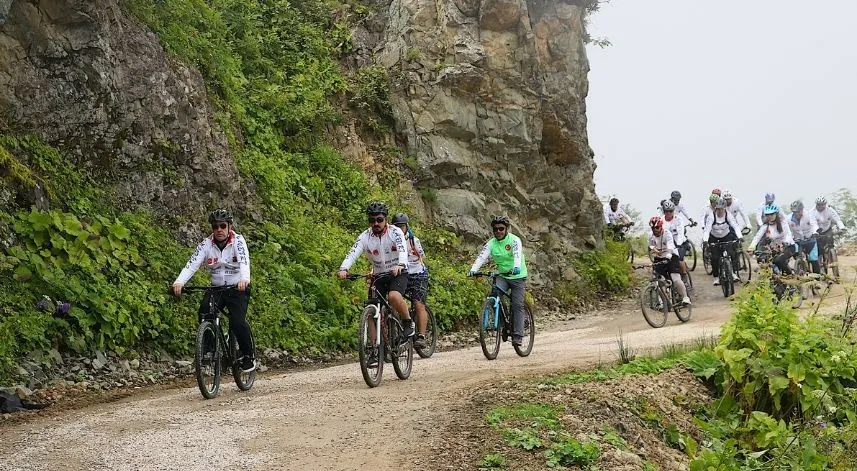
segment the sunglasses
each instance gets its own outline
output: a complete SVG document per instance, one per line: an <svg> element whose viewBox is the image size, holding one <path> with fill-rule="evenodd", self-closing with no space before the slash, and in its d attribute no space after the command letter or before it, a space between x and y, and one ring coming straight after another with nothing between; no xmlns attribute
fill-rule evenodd
<svg viewBox="0 0 857 471"><path fill-rule="evenodd" d="M380 223L384 222L386 218L383 216L378 216L373 218L373 217L368 218L368 221L370 224L375 223Z"/></svg>
<svg viewBox="0 0 857 471"><path fill-rule="evenodd" d="M505 226L495 226L493 227L492 228L493 232L503 232L507 229L506 228Z"/></svg>
<svg viewBox="0 0 857 471"><path fill-rule="evenodd" d="M220 223L216 223L211 225L211 226L213 230L220 229L227 229L228 227L228 223L222 222Z"/></svg>

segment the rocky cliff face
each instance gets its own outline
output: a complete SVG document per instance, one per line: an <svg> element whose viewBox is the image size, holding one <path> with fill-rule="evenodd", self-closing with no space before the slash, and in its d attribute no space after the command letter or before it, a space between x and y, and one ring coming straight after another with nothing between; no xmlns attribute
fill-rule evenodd
<svg viewBox="0 0 857 471"><path fill-rule="evenodd" d="M239 192L238 173L223 133L215 123L202 78L199 73L167 57L156 36L120 8L117 0L14 0L0 29L0 133L35 134L62 150L70 164L85 168L113 187L115 196L124 208L144 204L163 214L202 212L221 199Z"/></svg>
<svg viewBox="0 0 857 471"><path fill-rule="evenodd" d="M510 214L517 231L536 249L536 258L541 267L549 266L556 256L596 244L601 230L601 206L594 191L593 174L595 167L586 132L585 99L588 90L587 73L589 68L584 46L584 2L569 0L390 0L377 3L379 14L354 36L361 42L364 61L374 61L390 69L394 80L391 97L397 130L405 137L408 155L415 158L422 172L416 186L431 189L422 193L435 200L430 206L434 220L476 241L487 238L490 214Z"/></svg>

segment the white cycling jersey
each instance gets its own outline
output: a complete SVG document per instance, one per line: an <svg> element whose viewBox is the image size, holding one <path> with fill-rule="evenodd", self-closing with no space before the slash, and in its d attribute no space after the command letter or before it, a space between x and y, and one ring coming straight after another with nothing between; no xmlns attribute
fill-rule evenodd
<svg viewBox="0 0 857 471"><path fill-rule="evenodd" d="M380 236L375 236L370 228L361 233L340 266L340 271L347 271L354 263L362 252L373 264L373 272L377 274L389 272L397 265L408 267L408 252L405 246L405 237L400 228L389 224Z"/></svg>
<svg viewBox="0 0 857 471"><path fill-rule="evenodd" d="M763 203L758 207L758 211L756 215L758 225L760 226L764 225L764 209L767 204ZM785 221L789 218L785 213L783 208L779 206L779 215L781 221Z"/></svg>
<svg viewBox="0 0 857 471"><path fill-rule="evenodd" d="M680 202L677 204L675 204L675 209L674 214L683 216L685 220L689 222L692 218L689 215L684 204ZM657 209L660 215L663 216L664 214L662 206L659 205Z"/></svg>
<svg viewBox="0 0 857 471"><path fill-rule="evenodd" d="M660 236L656 236L650 233L649 238L649 246L653 248L652 253L653 257L662 258L666 258L668 259L679 255L678 250L672 236L671 232L665 229Z"/></svg>
<svg viewBox="0 0 857 471"><path fill-rule="evenodd" d="M810 215L814 217L818 225L818 228L823 232L827 232L831 227L834 221L840 230L844 230L845 226L836 210L829 206L826 206L824 211L819 212L815 207L811 212Z"/></svg>
<svg viewBox="0 0 857 471"><path fill-rule="evenodd" d="M630 217L627 215L621 207L617 207L617 211L612 211L609 205L604 209L604 220L606 224L626 223L631 221Z"/></svg>
<svg viewBox="0 0 857 471"><path fill-rule="evenodd" d="M736 198L732 198L732 203L727 205L727 210L731 213L733 217L736 221L740 225L742 230L745 227L750 227L750 221L745 212L743 205L740 200Z"/></svg>
<svg viewBox="0 0 857 471"><path fill-rule="evenodd" d="M752 251L756 247L763 237L768 236L767 237L771 243L780 244L786 246L795 244L794 239L788 225L785 220L781 220L782 230L778 229L776 224L769 225L764 223L759 229L749 247Z"/></svg>
<svg viewBox="0 0 857 471"><path fill-rule="evenodd" d="M710 220L713 216L713 210L709 203L704 206L701 213L699 218L699 222L702 228L705 228L711 222Z"/></svg>
<svg viewBox="0 0 857 471"><path fill-rule="evenodd" d="M231 231L222 251L213 240L213 235L202 240L174 283L184 285L202 265L211 274L211 286L235 285L240 281L250 281L249 251L243 236Z"/></svg>
<svg viewBox="0 0 857 471"><path fill-rule="evenodd" d="M797 218L797 213L793 212L788 220L789 226L795 240L798 241L809 240L818 231L818 225L815 219L811 214L805 212L801 218Z"/></svg>
<svg viewBox="0 0 857 471"><path fill-rule="evenodd" d="M680 215L674 213L672 220L668 221L665 218L665 224L672 236L674 242L676 246L681 246L687 239L685 236L685 228L689 223Z"/></svg>
<svg viewBox="0 0 857 471"><path fill-rule="evenodd" d="M720 239L728 235L731 229L734 230L736 235L740 234L740 229L738 224L732 215L729 211L724 211L724 215L718 216L713 210L711 216L707 217L705 226L703 228L703 242L708 242L710 236Z"/></svg>
<svg viewBox="0 0 857 471"><path fill-rule="evenodd" d="M420 239L414 236L406 237L406 241L408 256L408 274L421 274L426 271L426 267L422 261L425 257L425 253L421 245Z"/></svg>

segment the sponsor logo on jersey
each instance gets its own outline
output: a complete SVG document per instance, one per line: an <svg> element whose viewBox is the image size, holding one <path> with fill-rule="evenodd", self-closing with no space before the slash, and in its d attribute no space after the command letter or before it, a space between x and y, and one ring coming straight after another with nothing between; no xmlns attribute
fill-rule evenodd
<svg viewBox="0 0 857 471"><path fill-rule="evenodd" d="M505 246L505 250L509 251L510 249L511 251L511 245L508 244Z"/></svg>

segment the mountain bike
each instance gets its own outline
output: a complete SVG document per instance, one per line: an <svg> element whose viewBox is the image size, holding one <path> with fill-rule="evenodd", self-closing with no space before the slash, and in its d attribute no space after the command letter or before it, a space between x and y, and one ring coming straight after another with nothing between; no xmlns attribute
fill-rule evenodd
<svg viewBox="0 0 857 471"><path fill-rule="evenodd" d="M479 340L483 353L488 360L492 360L497 357L501 341L505 342L511 337L514 325L511 316L511 312L505 300L511 300L510 293L497 285L496 278L502 274L492 272L488 273L480 272L471 275L475 277L489 277L491 288L480 310L479 321ZM524 307L524 328L522 338L522 342L520 346L513 344L514 349L519 356L526 357L531 353L533 347L535 332L534 316L529 303L525 302Z"/></svg>
<svg viewBox="0 0 857 471"><path fill-rule="evenodd" d="M731 254L738 244L739 240L737 240L709 243L710 250L722 250L720 261L720 266L718 274L718 278L725 298L734 294L734 285L733 274L735 270L733 266ZM738 269L741 269L740 263Z"/></svg>
<svg viewBox="0 0 857 471"><path fill-rule="evenodd" d="M831 272L834 279L838 280L840 276L837 253L834 244L834 238L830 229L827 233L819 234L817 240L819 244L825 245L824 250L819 252L819 262L822 272L826 275Z"/></svg>
<svg viewBox="0 0 857 471"><path fill-rule="evenodd" d="M652 276L648 284L641 292L640 305L644 318L651 327L658 328L666 324L668 313L672 310L681 322L686 322L690 320L692 313L692 304L685 305L677 291L673 289L672 280L661 275L655 270L655 266L668 264L670 260L663 260L652 263Z"/></svg>
<svg viewBox="0 0 857 471"><path fill-rule="evenodd" d="M368 280L369 284L367 299L364 303L364 309L359 321L358 338L358 352L361 371L364 380L369 387L375 387L379 385L382 377L385 355L390 357L396 376L403 381L410 376L412 370L414 349L411 339L404 335L404 327L398 315L388 302L385 296L380 293L376 286L377 280L392 276L389 272L380 274L348 274L346 278L352 281L362 278Z"/></svg>
<svg viewBox="0 0 857 471"><path fill-rule="evenodd" d="M438 333L436 319L427 302L425 304L427 319L427 325L426 346L422 347L414 346L414 349L421 358L428 358L432 356L436 348ZM403 295L410 303L409 311L411 319L416 320L416 311L412 298L404 294Z"/></svg>
<svg viewBox="0 0 857 471"><path fill-rule="evenodd" d="M182 286L182 292L199 292L210 293L208 311L202 315L197 331L194 366L198 387L204 398L211 399L217 396L220 390L222 370L231 368L232 374L238 388L242 391L246 391L252 388L257 374L256 370L246 373L241 370L239 351L237 339L231 329L224 331L221 324L221 317L226 317L224 312L220 305L220 299L225 291L234 289L236 285L226 286ZM255 342L251 332L251 345L255 351Z"/></svg>
<svg viewBox="0 0 857 471"><path fill-rule="evenodd" d="M761 269L771 269L771 275L770 285L774 296L773 302L778 305L783 299L792 299L792 308L797 310L801 306L804 298L802 290L799 286L800 282L794 279L788 279L773 262L773 258L777 255L778 251L774 251L769 248L755 250L754 254Z"/></svg>

